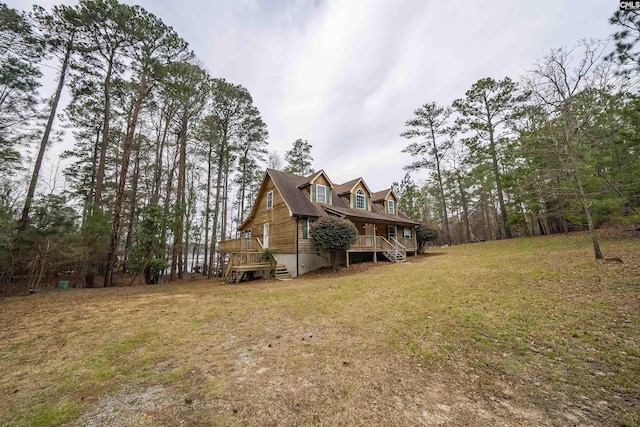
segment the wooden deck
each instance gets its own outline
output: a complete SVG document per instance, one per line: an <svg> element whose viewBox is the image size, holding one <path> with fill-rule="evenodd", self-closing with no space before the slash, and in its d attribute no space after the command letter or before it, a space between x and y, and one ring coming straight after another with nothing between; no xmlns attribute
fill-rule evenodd
<svg viewBox="0 0 640 427"><path fill-rule="evenodd" d="M264 248L261 242L258 238L239 238L218 242L218 251L222 253L229 253L229 259L224 273L224 277L227 282L237 283L245 277L253 276L249 273L260 273L265 276L271 270L275 270L275 278L282 280L292 278L285 265L278 264L277 257L274 256L275 266L268 262L264 262L262 256Z"/></svg>
<svg viewBox="0 0 640 427"><path fill-rule="evenodd" d="M244 278L253 276L248 273L261 273L264 278L270 271L274 271L275 278L279 280L284 280L291 279L290 273L285 265L279 265L273 266L269 263L255 263L257 264L237 265L229 264L225 276L225 280L230 283L239 283Z"/></svg>

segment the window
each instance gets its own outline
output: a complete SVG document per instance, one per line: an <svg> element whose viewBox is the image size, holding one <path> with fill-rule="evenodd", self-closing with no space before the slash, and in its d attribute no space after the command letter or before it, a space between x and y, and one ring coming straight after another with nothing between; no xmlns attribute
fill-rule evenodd
<svg viewBox="0 0 640 427"><path fill-rule="evenodd" d="M397 232L396 226L387 226L387 237L391 242L391 240L396 238L396 230Z"/></svg>
<svg viewBox="0 0 640 427"><path fill-rule="evenodd" d="M362 189L358 189L356 193L355 202L355 206L357 209L361 209L365 210L367 209L366 204L366 197Z"/></svg>
<svg viewBox="0 0 640 427"><path fill-rule="evenodd" d="M318 202L324 203L328 203L327 191L327 187L323 185L317 184L316 185L316 196L315 201Z"/></svg>
<svg viewBox="0 0 640 427"><path fill-rule="evenodd" d="M412 236L411 228L407 227L404 227L403 236L406 239L410 239Z"/></svg>
<svg viewBox="0 0 640 427"><path fill-rule="evenodd" d="M273 206L273 191L271 191L267 193L267 209L271 209Z"/></svg>
<svg viewBox="0 0 640 427"><path fill-rule="evenodd" d="M307 239L311 238L311 229L314 223L315 223L315 219L313 218L305 218L303 222L303 226L302 235L303 239Z"/></svg>
<svg viewBox="0 0 640 427"><path fill-rule="evenodd" d="M390 214L395 214L395 201L393 200L387 200L387 213Z"/></svg>

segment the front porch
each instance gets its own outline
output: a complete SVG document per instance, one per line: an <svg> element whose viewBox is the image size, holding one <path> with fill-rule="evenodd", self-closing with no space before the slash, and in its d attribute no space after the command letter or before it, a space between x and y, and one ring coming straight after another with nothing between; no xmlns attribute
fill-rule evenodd
<svg viewBox="0 0 640 427"><path fill-rule="evenodd" d="M417 242L415 238L397 238L392 237L388 239L382 236L368 235L358 235L355 242L347 251L346 262L348 267L350 263L350 254L355 253L373 253L373 262L377 262L377 254L380 253L392 262L403 262L406 260L407 252L413 252L414 255L417 254Z"/></svg>
<svg viewBox="0 0 640 427"><path fill-rule="evenodd" d="M228 282L236 283L243 279L249 279L253 277L266 276L275 269L275 277L281 280L291 278L291 274L284 263L280 263L275 255L275 264L263 261L262 256L264 247L258 237L243 237L218 242L218 252L229 255L223 278ZM409 238L398 238L363 234L357 236L355 242L346 252L346 264L349 268L352 254L371 254L376 263L380 254L392 262L405 262L408 253L417 254L417 243L415 237ZM292 256L296 254L284 256Z"/></svg>

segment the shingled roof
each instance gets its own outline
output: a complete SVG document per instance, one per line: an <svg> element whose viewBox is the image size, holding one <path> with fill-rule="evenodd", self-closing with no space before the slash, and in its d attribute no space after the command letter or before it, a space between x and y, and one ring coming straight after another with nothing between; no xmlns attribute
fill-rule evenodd
<svg viewBox="0 0 640 427"><path fill-rule="evenodd" d="M363 186L366 188L369 193L371 193L371 191L367 185L361 177L354 179L343 184L337 185L335 188L338 195L341 196L351 192L356 185L360 182L362 182Z"/></svg>
<svg viewBox="0 0 640 427"><path fill-rule="evenodd" d="M392 192L391 188L383 190L373 193L371 196L372 201L375 202L379 202L385 200L388 195Z"/></svg>
<svg viewBox="0 0 640 427"><path fill-rule="evenodd" d="M387 214L373 203L371 211L351 208L339 195L345 194L353 188L362 178L357 178L346 183L334 186L332 190L332 204L318 203L312 203L302 189L308 185L319 175L320 171L306 177L287 173L267 168L262 185L264 187L267 176L271 178L284 200L292 217L320 217L330 215L336 215L358 220L389 223L398 225L413 226L418 224L400 211L395 215ZM254 210L244 222L240 228L244 227L249 219L253 217L258 206L254 205ZM371 199L375 201L373 195L384 194L383 198L392 190L388 189L373 194Z"/></svg>

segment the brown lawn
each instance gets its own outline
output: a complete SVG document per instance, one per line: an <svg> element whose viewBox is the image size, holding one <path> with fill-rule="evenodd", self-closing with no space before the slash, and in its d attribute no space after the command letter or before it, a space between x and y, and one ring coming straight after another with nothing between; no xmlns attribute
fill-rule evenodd
<svg viewBox="0 0 640 427"><path fill-rule="evenodd" d="M313 274L289 281L252 282L235 285L203 281L123 288L40 292L28 297L9 297L0 301L0 425L139 426L248 426L379 425L636 426L640 424L640 239L606 239L601 243L606 256L623 258L624 263L593 261L587 235L571 235L482 243L441 249L403 264L384 263L359 265L338 273Z"/></svg>

